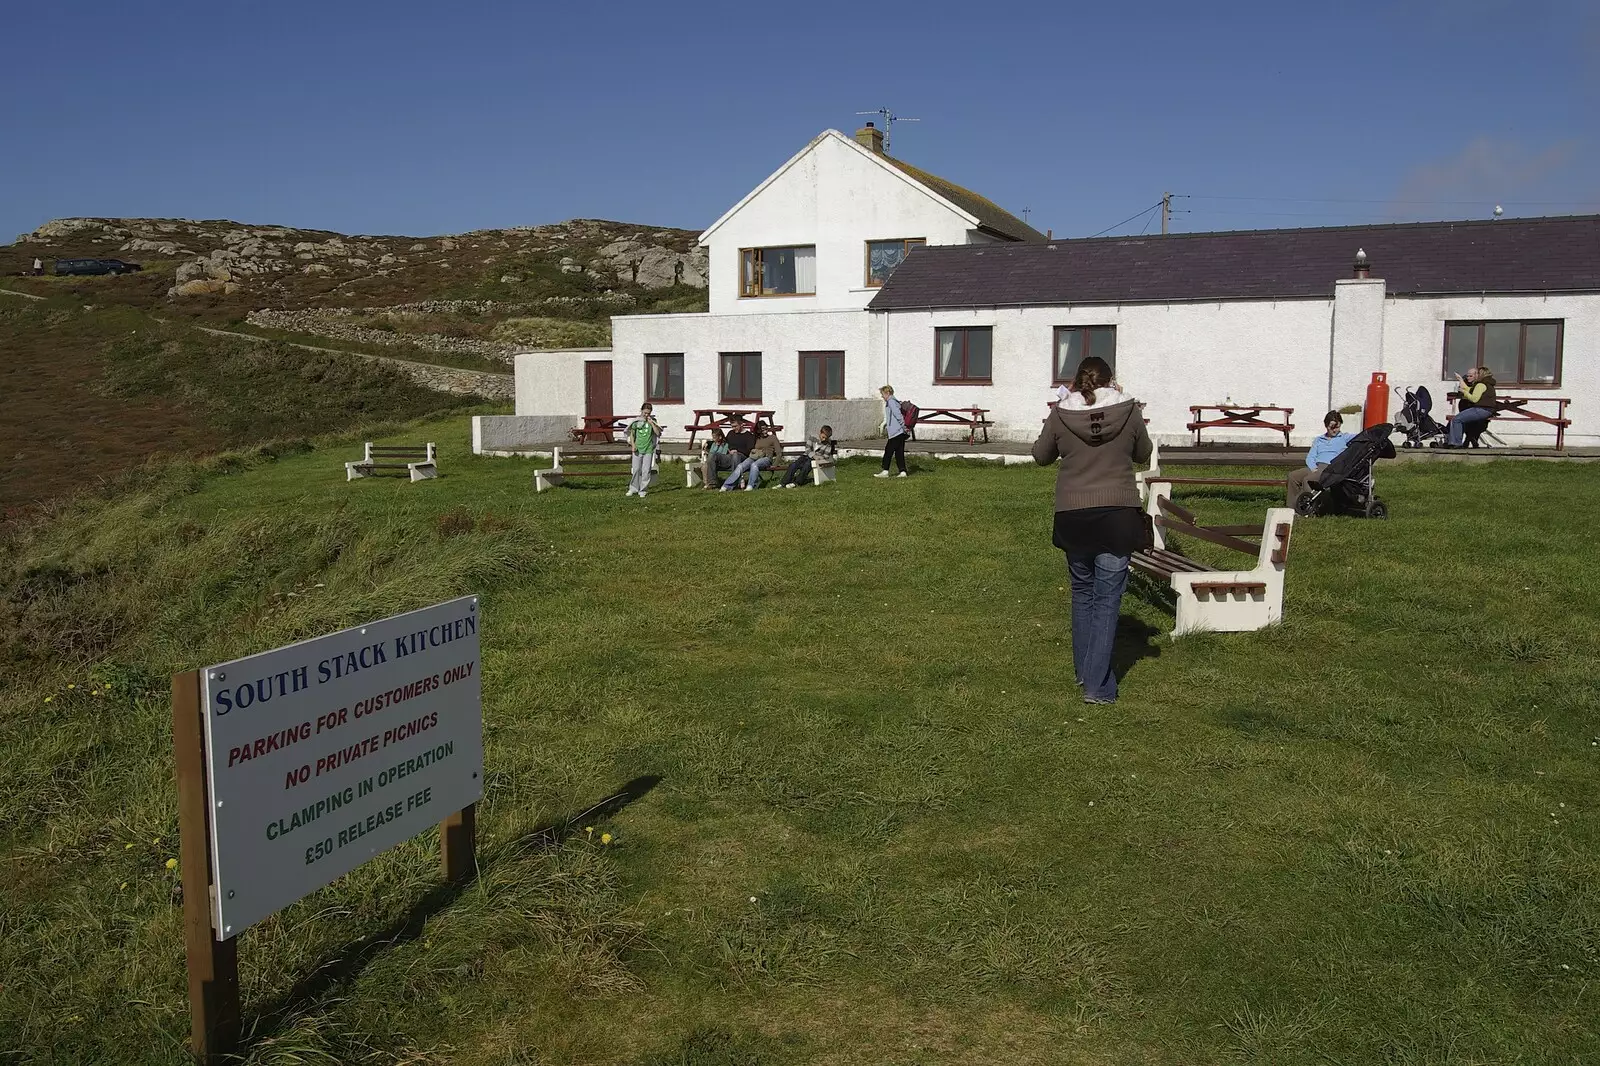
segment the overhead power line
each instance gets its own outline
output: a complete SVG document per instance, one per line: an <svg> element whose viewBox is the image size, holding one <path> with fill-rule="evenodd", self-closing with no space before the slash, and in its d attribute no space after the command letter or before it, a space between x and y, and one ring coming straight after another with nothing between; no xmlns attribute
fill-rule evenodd
<svg viewBox="0 0 1600 1066"><path fill-rule="evenodd" d="M1097 237L1108 233L1138 219L1143 216L1159 209L1162 205L1163 200L1158 200L1153 204L1126 219L1090 236Z"/></svg>

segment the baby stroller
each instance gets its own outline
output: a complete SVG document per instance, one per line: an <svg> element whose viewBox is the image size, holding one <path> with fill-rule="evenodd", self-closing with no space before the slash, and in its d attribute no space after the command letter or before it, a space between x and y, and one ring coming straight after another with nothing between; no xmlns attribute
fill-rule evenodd
<svg viewBox="0 0 1600 1066"><path fill-rule="evenodd" d="M1401 446L1405 448L1421 448L1430 438L1441 437L1446 433L1444 425L1431 417L1432 400L1427 386L1418 386L1416 390L1405 390L1399 419L1394 426L1407 437Z"/></svg>
<svg viewBox="0 0 1600 1066"><path fill-rule="evenodd" d="M1316 478L1311 489L1301 494L1295 503L1296 514L1305 517L1332 515L1347 515L1356 517L1387 518L1387 505L1375 496L1373 466L1378 459L1393 458L1396 453L1389 436L1396 430L1393 425L1385 423L1374 426L1355 435L1344 449Z"/></svg>

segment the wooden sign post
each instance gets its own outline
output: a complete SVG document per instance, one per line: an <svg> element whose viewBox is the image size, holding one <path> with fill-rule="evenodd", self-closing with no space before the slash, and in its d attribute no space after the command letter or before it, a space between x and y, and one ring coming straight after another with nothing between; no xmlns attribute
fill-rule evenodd
<svg viewBox="0 0 1600 1066"><path fill-rule="evenodd" d="M192 1054L206 1066L215 1066L238 1052L243 1029L237 962L238 936L244 929L429 827L428 814L441 806L449 812L439 824L443 876L452 885L475 876L475 802L482 794L481 692L478 673L477 599L468 597L200 671L172 675L172 702Z"/></svg>
<svg viewBox="0 0 1600 1066"><path fill-rule="evenodd" d="M199 671L189 671L172 676L173 729L179 799L180 849L189 996L192 1027L190 1045L193 1056L209 1066L237 1049L241 1028L236 938L217 939L213 925L211 901L213 876L210 842L211 834Z"/></svg>

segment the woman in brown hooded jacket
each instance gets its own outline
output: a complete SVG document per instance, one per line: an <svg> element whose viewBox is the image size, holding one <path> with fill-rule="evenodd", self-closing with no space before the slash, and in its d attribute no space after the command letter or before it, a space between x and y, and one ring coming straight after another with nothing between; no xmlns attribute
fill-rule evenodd
<svg viewBox="0 0 1600 1066"><path fill-rule="evenodd" d="M1061 461L1056 484L1053 544L1065 552L1072 588L1071 636L1076 680L1083 687L1085 703L1108 704L1117 700L1117 680L1112 668L1112 652L1121 600L1127 582L1130 556L1143 545L1144 527L1132 464L1149 460L1152 448L1138 404L1113 386L1111 367L1102 359L1090 355L1080 363L1072 385L1086 406L1070 409L1059 403L1033 446L1032 455L1040 465Z"/></svg>

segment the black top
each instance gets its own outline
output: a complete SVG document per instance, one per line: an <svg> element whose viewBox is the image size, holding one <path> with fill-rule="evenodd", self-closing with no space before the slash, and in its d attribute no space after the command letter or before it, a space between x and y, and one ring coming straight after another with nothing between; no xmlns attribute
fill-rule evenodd
<svg viewBox="0 0 1600 1066"><path fill-rule="evenodd" d="M1055 512L1053 542L1056 547L1075 554L1086 553L1130 556L1145 546L1145 530L1140 508L1112 506L1075 509Z"/></svg>

